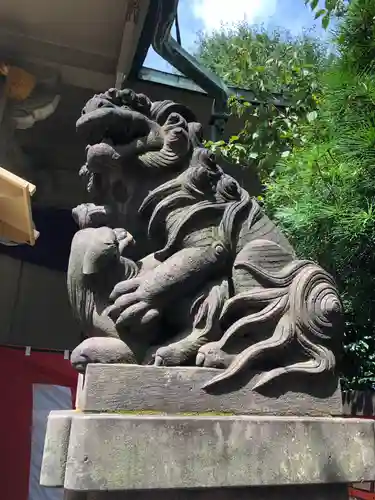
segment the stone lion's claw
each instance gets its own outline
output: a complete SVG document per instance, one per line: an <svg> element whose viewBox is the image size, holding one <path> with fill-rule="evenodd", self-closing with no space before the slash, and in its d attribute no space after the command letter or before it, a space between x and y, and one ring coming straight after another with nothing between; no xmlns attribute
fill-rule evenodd
<svg viewBox="0 0 375 500"><path fill-rule="evenodd" d="M156 354L154 361L154 366L162 366L164 365L164 361L162 357L157 355Z"/></svg>
<svg viewBox="0 0 375 500"><path fill-rule="evenodd" d="M199 352L198 353L196 357L196 366L204 366L205 359L205 355L203 353Z"/></svg>

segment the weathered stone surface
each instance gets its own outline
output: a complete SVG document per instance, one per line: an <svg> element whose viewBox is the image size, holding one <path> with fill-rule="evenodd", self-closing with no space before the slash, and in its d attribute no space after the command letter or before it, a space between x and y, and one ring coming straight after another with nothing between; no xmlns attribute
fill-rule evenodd
<svg viewBox="0 0 375 500"><path fill-rule="evenodd" d="M168 100L152 102L148 97L128 89L111 89L94 96L86 103L76 124L77 131L87 143L85 163L80 170L92 202L79 205L72 212L79 228L72 241L67 277L68 293L71 306L84 334L96 340L82 343L72 354L72 363L81 373L89 363L108 363L120 360L129 364L164 366L190 366L220 369L204 386L230 393L234 379L258 374L252 389L264 389L277 380L294 393L293 379L309 377L310 387L326 387L334 377L337 353L341 352L343 306L333 277L314 262L299 259L287 239L239 182L221 168L212 152L203 147L202 127L190 109ZM116 337L122 344L112 342Z"/></svg>
<svg viewBox="0 0 375 500"><path fill-rule="evenodd" d="M373 480L375 475L374 422L360 419L283 417L240 417L133 416L117 414L75 414L72 418L70 441L68 450L64 485L66 489L79 491L163 489L219 488L294 485L328 483L346 483ZM62 486L61 482L54 485Z"/></svg>
<svg viewBox="0 0 375 500"><path fill-rule="evenodd" d="M348 491L346 485L329 484L325 485L288 486L276 487L234 488L183 490L134 491L122 492L103 492L87 493L68 491L65 492L64 500L175 500L226 500L230 499L243 500L286 500L303 498L305 500L348 500Z"/></svg>
<svg viewBox="0 0 375 500"><path fill-rule="evenodd" d="M74 411L52 411L49 416L47 424L46 434L44 446L43 460L41 470L41 483L45 486L54 486L59 484L63 484L65 475L66 464L69 442L72 417L75 413Z"/></svg>
<svg viewBox="0 0 375 500"><path fill-rule="evenodd" d="M226 387L226 393L214 390L207 392L202 388L206 382L212 379L219 370L189 367L157 367L151 366L88 364L83 389L81 380L77 402L80 410L101 412L122 410L133 411L155 411L171 413L212 412L216 413L225 412L236 414L307 415L321 416L330 415L342 416L341 394L338 380L333 378L322 386L311 387L308 381L298 378L290 380L286 390L281 382L277 381L262 391L252 391L251 387L256 377L252 377L252 383L241 380L242 386Z"/></svg>
<svg viewBox="0 0 375 500"><path fill-rule="evenodd" d="M83 405L83 391L85 380L85 375L84 375L80 373L78 376L77 386L76 390L76 394L75 407L78 409L82 409Z"/></svg>

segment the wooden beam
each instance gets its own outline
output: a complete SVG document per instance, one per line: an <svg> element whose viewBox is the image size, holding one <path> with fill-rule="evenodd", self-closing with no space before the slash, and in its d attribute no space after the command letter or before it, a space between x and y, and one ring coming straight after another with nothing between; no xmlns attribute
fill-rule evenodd
<svg viewBox="0 0 375 500"><path fill-rule="evenodd" d="M121 44L116 70L116 76L115 87L121 90L123 82L130 70L141 34L150 4L150 0L132 0L127 2L128 3L126 12Z"/></svg>
<svg viewBox="0 0 375 500"><path fill-rule="evenodd" d="M35 192L36 186L10 172L5 169L0 167L0 238L16 243L34 245L39 233L35 230L32 218L31 201L31 197Z"/></svg>

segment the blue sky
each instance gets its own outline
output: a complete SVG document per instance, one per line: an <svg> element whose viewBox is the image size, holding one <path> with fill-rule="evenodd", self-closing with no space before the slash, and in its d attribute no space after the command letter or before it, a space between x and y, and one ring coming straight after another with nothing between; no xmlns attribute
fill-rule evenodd
<svg viewBox="0 0 375 500"><path fill-rule="evenodd" d="M232 24L245 19L250 23L263 23L270 26L277 26L289 29L292 33L297 34L301 32L303 28L310 28L314 26L314 18L309 8L305 6L304 0L180 0L179 7L179 18L182 44L188 51L193 52L197 34L202 31L210 32L215 29L220 28L222 24ZM149 53L145 62L145 66L165 71L171 71L169 65L150 49ZM322 32L318 21L317 33Z"/></svg>

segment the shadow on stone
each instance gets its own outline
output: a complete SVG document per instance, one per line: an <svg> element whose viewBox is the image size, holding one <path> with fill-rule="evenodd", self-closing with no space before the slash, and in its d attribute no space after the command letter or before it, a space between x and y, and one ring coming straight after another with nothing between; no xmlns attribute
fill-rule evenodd
<svg viewBox="0 0 375 500"><path fill-rule="evenodd" d="M304 394L315 398L324 400L333 396L337 390L338 384L338 378L334 376L323 374L319 376L314 375L314 382L312 385L311 377L305 374L297 375L292 375L286 374L286 375L271 382L255 391L265 397L272 398L278 398L288 393ZM262 374L261 372L248 372L250 371L239 374L226 381L225 385L221 389L220 385L205 389L208 394L215 395L220 395L238 391L249 385L254 386Z"/></svg>

